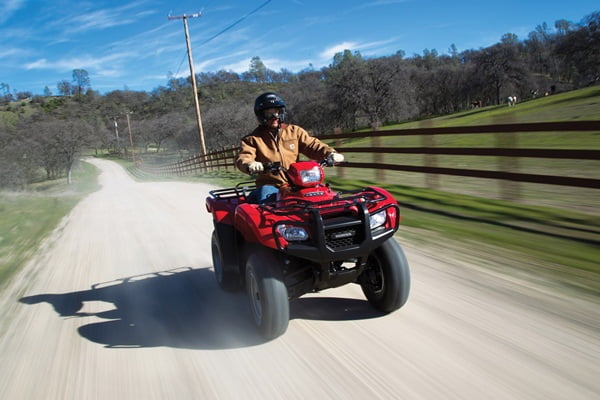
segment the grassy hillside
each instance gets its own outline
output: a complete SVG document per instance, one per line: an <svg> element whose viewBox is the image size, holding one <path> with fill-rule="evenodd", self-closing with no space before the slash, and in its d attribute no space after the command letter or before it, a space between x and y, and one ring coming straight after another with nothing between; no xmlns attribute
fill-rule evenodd
<svg viewBox="0 0 600 400"><path fill-rule="evenodd" d="M382 130L424 127L435 127L578 120L600 120L600 85L575 91L522 102L510 108L506 105L474 109L453 115L383 127ZM568 149L600 149L600 132L538 132L507 135L481 134L460 134L442 135L426 138L418 136L403 136L383 137L377 145L370 138L341 140L340 147L367 147L376 145L383 147L497 147ZM485 156L447 156L429 156L438 167L490 170L504 169L514 172L590 178L597 178L600 170L600 160L581 160L530 158L511 159ZM594 213L600 212L600 194L598 190L534 184L513 184L514 191L518 191L520 202ZM501 181L440 175L434 178L439 190L460 194L469 194L481 197L495 199L503 197L506 188ZM430 187L425 174L388 171L382 173L367 169L337 170L336 176L344 177L417 187ZM416 154L383 154L378 161L372 153L349 153L345 155L351 161L365 163L376 162L420 166L425 165L425 156Z"/></svg>
<svg viewBox="0 0 600 400"><path fill-rule="evenodd" d="M600 85L582 89L518 102L513 108L505 105L476 108L459 113L428 119L427 123L434 127L457 126L537 122L589 120L600 120ZM387 126L383 129L415 128L423 121L416 121L409 123Z"/></svg>

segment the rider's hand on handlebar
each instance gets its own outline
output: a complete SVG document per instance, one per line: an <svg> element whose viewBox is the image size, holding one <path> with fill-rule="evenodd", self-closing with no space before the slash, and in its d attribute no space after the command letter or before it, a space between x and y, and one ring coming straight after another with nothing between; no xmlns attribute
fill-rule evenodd
<svg viewBox="0 0 600 400"><path fill-rule="evenodd" d="M335 153L330 153L327 157L328 161L329 161L332 163L340 163L344 161L344 157L342 154L333 152Z"/></svg>
<svg viewBox="0 0 600 400"><path fill-rule="evenodd" d="M248 164L248 172L252 174L260 172L264 170L263 164L259 162L255 161Z"/></svg>

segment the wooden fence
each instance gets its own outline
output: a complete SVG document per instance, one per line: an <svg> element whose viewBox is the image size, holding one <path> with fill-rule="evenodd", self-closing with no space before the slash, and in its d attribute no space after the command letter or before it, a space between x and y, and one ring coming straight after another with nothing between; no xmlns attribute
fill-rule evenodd
<svg viewBox="0 0 600 400"><path fill-rule="evenodd" d="M195 155L187 159L162 165L155 165L142 164L137 167L144 172L152 174L168 176L181 176L212 171L235 169L235 159L239 150L239 146L230 146L230 147L213 150L205 155Z"/></svg>
<svg viewBox="0 0 600 400"><path fill-rule="evenodd" d="M525 158L566 159L577 160L600 160L600 150L592 149L565 149L523 148L517 147L517 136L535 132L589 132L591 140L597 140L600 133L600 121L573 121L566 122L532 123L412 129L343 133L319 136L319 139L332 143L336 150L346 155L347 160L352 160L351 153L367 153L372 155L371 162L359 162L349 161L340 165L338 176L344 177L344 170L349 168L372 169L377 173L376 179L384 180L385 171L400 171L425 174L430 177L428 186L435 187L436 177L440 175L493 179L501 181L536 183L596 189L600 189L600 179L593 177L576 177L514 172L516 159ZM208 171L235 169L234 162L239 147L233 146L212 151L204 156L198 155L185 160L158 167L140 166L142 170L150 173L166 175L181 175L201 173ZM514 160L497 162L496 170L471 169L438 167L436 157L441 155L446 156L492 156L502 160ZM478 134L494 134L496 147L492 148L442 147L436 146L436 137L451 134L469 135ZM392 136L421 136L422 147L390 147L381 145L382 138ZM408 165L382 162L383 154L416 154L423 155L423 165ZM352 139L361 139L370 138L369 146L352 146Z"/></svg>

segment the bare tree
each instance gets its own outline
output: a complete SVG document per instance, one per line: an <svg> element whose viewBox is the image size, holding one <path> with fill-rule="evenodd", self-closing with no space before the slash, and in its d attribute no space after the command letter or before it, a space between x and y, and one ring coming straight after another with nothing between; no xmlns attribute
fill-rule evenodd
<svg viewBox="0 0 600 400"><path fill-rule="evenodd" d="M337 54L334 57L333 64L327 69L325 77L329 90L329 96L331 100L336 106L335 114L333 116L337 122L338 126L350 128L354 130L357 126L357 118L360 110L362 93L358 89L363 87L362 82L363 78L364 60L359 52L352 53L349 49Z"/></svg>
<svg viewBox="0 0 600 400"><path fill-rule="evenodd" d="M81 153L83 149L90 145L92 138L93 129L88 123L82 120L72 120L66 121L53 119L53 120L37 122L29 125L30 132L30 136L35 142L31 144L31 148L34 149L36 158L41 164L46 171L47 179L54 179L60 176L63 171L66 175L68 184L72 184L72 169L75 162Z"/></svg>
<svg viewBox="0 0 600 400"><path fill-rule="evenodd" d="M57 84L57 88L59 93L64 96L69 96L72 92L71 82L64 80L63 81L59 81Z"/></svg>
<svg viewBox="0 0 600 400"><path fill-rule="evenodd" d="M88 72L84 69L74 69L72 73L73 82L74 84L72 90L73 94L82 95L86 90L86 89L90 88L90 80Z"/></svg>
<svg viewBox="0 0 600 400"><path fill-rule="evenodd" d="M502 100L501 89L511 84L517 84L525 79L528 73L525 67L522 55L519 51L519 44L514 34L507 34L502 37L502 42L490 47L481 50L475 57L475 61L477 72L494 92L496 104L500 104Z"/></svg>
<svg viewBox="0 0 600 400"><path fill-rule="evenodd" d="M579 86L583 86L600 82L600 12L595 12L585 17L577 29L570 30L559 36L557 42L556 53L560 58L562 62L561 76L566 80L570 81Z"/></svg>

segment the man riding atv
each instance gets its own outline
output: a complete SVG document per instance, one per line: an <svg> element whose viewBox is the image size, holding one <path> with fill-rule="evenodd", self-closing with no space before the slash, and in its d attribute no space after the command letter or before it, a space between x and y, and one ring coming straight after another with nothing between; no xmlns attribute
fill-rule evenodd
<svg viewBox="0 0 600 400"><path fill-rule="evenodd" d="M278 94L271 92L266 92L256 98L254 106L254 112L260 125L253 132L241 139L241 149L236 160L236 165L239 170L248 174L258 174L256 181L257 188L249 196L249 201L253 203L263 203L273 198L282 184L287 183L285 175L280 172L276 173L264 171L263 163L272 162L280 162L282 167L286 169L293 163L299 160L299 155L303 154L309 158L317 160L328 158L333 163L338 163L344 161L344 156L316 138L310 136L307 131L299 126L286 123L286 103Z"/></svg>
<svg viewBox="0 0 600 400"><path fill-rule="evenodd" d="M282 335L287 329L290 317L290 301L306 294L350 284L359 284L367 300L375 309L387 314L401 308L407 300L410 288L410 270L402 249L394 237L400 223L400 208L393 196L383 188L369 186L352 190L333 190L325 181L324 168L344 160L343 156L299 127L285 123L285 103L276 93L267 92L256 99L255 110L260 126L252 133L242 139L242 148L235 165L243 172L257 176L256 182L242 182L233 187L212 190L206 200L206 208L213 216L214 229L211 239L211 247L215 277L221 289L235 291L245 286L254 323L268 341ZM298 161L300 153L314 160Z"/></svg>

